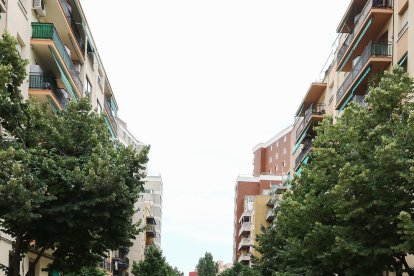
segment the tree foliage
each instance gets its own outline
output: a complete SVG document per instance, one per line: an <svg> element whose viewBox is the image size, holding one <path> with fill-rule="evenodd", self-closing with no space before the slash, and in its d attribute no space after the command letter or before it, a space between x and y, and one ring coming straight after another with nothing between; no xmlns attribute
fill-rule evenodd
<svg viewBox="0 0 414 276"><path fill-rule="evenodd" d="M197 273L200 276L215 276L218 271L218 268L216 263L214 262L212 254L208 252L206 252L204 256L200 258L198 263L196 267Z"/></svg>
<svg viewBox="0 0 414 276"><path fill-rule="evenodd" d="M257 271L254 269L242 264L238 262L235 262L232 268L229 268L220 273L220 276L260 276L261 274Z"/></svg>
<svg viewBox="0 0 414 276"><path fill-rule="evenodd" d="M286 196L274 227L267 229L259 238L259 252L263 254L257 265L263 275L295 275L299 274L314 275L380 275L382 271L393 271L400 275L404 272L414 275L414 270L408 267L406 256L414 253L414 228L413 217L414 207L414 128L413 81L401 68L397 68L385 74L375 88L371 87L367 100L369 108L351 104L334 123L332 118L326 118L317 130L318 134L314 141L314 152L310 154L312 161L293 182L293 192Z"/></svg>
<svg viewBox="0 0 414 276"><path fill-rule="evenodd" d="M82 268L79 272L74 273L70 273L64 275L66 276L106 276L106 273L102 270L98 268L94 267L90 267L86 268Z"/></svg>
<svg viewBox="0 0 414 276"><path fill-rule="evenodd" d="M175 267L170 266L163 255L161 250L154 246L148 248L145 254L145 259L138 263L133 264L132 274L136 276L183 276L184 274Z"/></svg>
<svg viewBox="0 0 414 276"><path fill-rule="evenodd" d="M54 112L32 100L23 101L19 88L25 77L25 67L27 62L21 59L16 49L16 40L6 33L0 41L0 115L3 132L0 138L0 228L15 239L12 254L12 261L9 267L2 267L12 276L19 275L19 263L30 248L40 253L27 273L31 273L41 254L47 250L52 250L54 260L49 269L65 272L77 272L84 267L93 267L109 251L123 246L130 247L138 226L132 224L134 205L143 187L144 165L147 161L148 147L138 154L132 149L110 141L104 119L91 110L89 99L85 98L78 101L72 101L66 110Z"/></svg>

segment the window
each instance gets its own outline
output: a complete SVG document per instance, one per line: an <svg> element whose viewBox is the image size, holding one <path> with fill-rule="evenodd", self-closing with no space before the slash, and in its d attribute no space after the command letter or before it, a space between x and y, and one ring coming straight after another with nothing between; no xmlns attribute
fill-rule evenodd
<svg viewBox="0 0 414 276"><path fill-rule="evenodd" d="M86 85L85 90L86 88L85 92L87 96L90 96L92 91L92 86L91 82L90 82L88 77L86 77Z"/></svg>
<svg viewBox="0 0 414 276"><path fill-rule="evenodd" d="M271 145L270 150L271 151L273 151L273 145Z"/></svg>
<svg viewBox="0 0 414 276"><path fill-rule="evenodd" d="M100 104L98 99L97 101L97 111L98 115L101 115L102 109L101 105Z"/></svg>
<svg viewBox="0 0 414 276"><path fill-rule="evenodd" d="M286 155L287 149L286 151L286 146L283 150L283 154Z"/></svg>
<svg viewBox="0 0 414 276"><path fill-rule="evenodd" d="M278 165L275 166L275 171L278 171Z"/></svg>
<svg viewBox="0 0 414 276"><path fill-rule="evenodd" d="M282 166L285 167L286 167L286 163L285 159L282 163Z"/></svg>
<svg viewBox="0 0 414 276"><path fill-rule="evenodd" d="M276 147L278 147L278 140L276 143Z"/></svg>
<svg viewBox="0 0 414 276"><path fill-rule="evenodd" d="M278 151L276 154L276 159L278 159Z"/></svg>
<svg viewBox="0 0 414 276"><path fill-rule="evenodd" d="M272 157L269 157L269 163L272 163L273 159Z"/></svg>
<svg viewBox="0 0 414 276"><path fill-rule="evenodd" d="M284 143L287 141L287 137L285 135L284 138Z"/></svg>

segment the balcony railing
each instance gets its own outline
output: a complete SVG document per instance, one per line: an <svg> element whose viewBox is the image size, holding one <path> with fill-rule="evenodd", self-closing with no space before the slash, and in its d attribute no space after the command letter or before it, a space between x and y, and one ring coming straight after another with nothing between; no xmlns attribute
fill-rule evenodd
<svg viewBox="0 0 414 276"><path fill-rule="evenodd" d="M66 18L67 22L70 27L81 50L82 54L84 54L84 41L76 25L77 23L74 21L73 16L71 11L72 7L70 6L66 0L60 0L60 2L61 6Z"/></svg>
<svg viewBox="0 0 414 276"><path fill-rule="evenodd" d="M7 9L6 4L6 0L1 0L0 3L1 1L0 6L0 13L5 13Z"/></svg>
<svg viewBox="0 0 414 276"><path fill-rule="evenodd" d="M250 232L251 230L252 225L251 222L244 222L244 224L243 222L239 231L239 235L244 232Z"/></svg>
<svg viewBox="0 0 414 276"><path fill-rule="evenodd" d="M250 262L251 258L249 254L241 254L238 259L238 262Z"/></svg>
<svg viewBox="0 0 414 276"><path fill-rule="evenodd" d="M114 129L115 133L116 131L116 125L117 127L116 121L112 108L110 107L110 103L106 100L104 100L104 104L106 112L107 113L112 125L113 125Z"/></svg>
<svg viewBox="0 0 414 276"><path fill-rule="evenodd" d="M322 115L326 113L326 105L324 104L312 104L305 112L304 117L301 123L298 127L296 131L296 139L300 138L299 137L307 126L309 122L311 119L312 115Z"/></svg>
<svg viewBox="0 0 414 276"><path fill-rule="evenodd" d="M46 89L50 90L64 109L67 107L68 101L64 94L55 81L52 77L44 75L40 73L35 73L31 72L29 75L29 88L32 89Z"/></svg>
<svg viewBox="0 0 414 276"><path fill-rule="evenodd" d="M357 34L361 28L363 23L369 14L372 8L391 8L392 6L392 0L368 0L361 12L358 16L358 19L354 26L353 30L349 33L345 39L345 40L338 52L337 57L337 61L339 62L342 58L345 53L348 49L355 37L355 34Z"/></svg>
<svg viewBox="0 0 414 276"><path fill-rule="evenodd" d="M49 39L53 41L69 72L79 92L82 93L83 89L83 84L80 78L79 73L75 68L75 66L71 58L66 50L63 42L59 36L57 31L53 24L49 23L32 23L32 38L39 39Z"/></svg>
<svg viewBox="0 0 414 276"><path fill-rule="evenodd" d="M266 221L273 221L273 220L275 216L275 210L272 208L268 210L266 214Z"/></svg>
<svg viewBox="0 0 414 276"><path fill-rule="evenodd" d="M348 90L355 80L359 75L370 58L371 56L375 56L390 57L392 54L392 44L386 43L374 43L370 42L360 57L358 61L350 72L342 84L339 88L336 94L336 103L338 104L341 100L343 96Z"/></svg>
<svg viewBox="0 0 414 276"><path fill-rule="evenodd" d="M311 141L307 141L304 146L302 150L298 156L297 157L295 161L295 168L296 168L301 164L303 160L308 154L312 147L312 143Z"/></svg>
<svg viewBox="0 0 414 276"><path fill-rule="evenodd" d="M242 247L246 247L251 245L251 239L249 238L244 238L242 239L241 240L239 246L239 251Z"/></svg>

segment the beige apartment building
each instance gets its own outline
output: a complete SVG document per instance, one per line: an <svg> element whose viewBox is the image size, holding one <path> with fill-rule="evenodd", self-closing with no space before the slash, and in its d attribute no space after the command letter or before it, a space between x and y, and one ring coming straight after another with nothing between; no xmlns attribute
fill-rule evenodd
<svg viewBox="0 0 414 276"><path fill-rule="evenodd" d="M27 69L27 78L21 87L22 94L25 99L32 97L43 103L47 103L52 111L66 108L68 102L86 96L90 97L93 108L105 118L109 135L113 140L117 139L118 126L117 119L118 106L104 67L98 52L79 0L0 0L0 35L7 31L19 41L17 47L22 58L30 60ZM9 236L0 232L0 263L8 265L9 260L9 253L13 239ZM51 261L51 252L46 252L37 265L34 276L45 276L49 274L42 271ZM21 270L23 275L27 272L29 264L36 258L34 254L28 253L23 260ZM102 262L110 276L113 271L113 261L111 257Z"/></svg>
<svg viewBox="0 0 414 276"><path fill-rule="evenodd" d="M364 99L367 93L369 80L376 75L390 69L397 64L405 68L414 77L414 55L409 55L409 51L413 50L414 40L414 28L410 28L410 22L414 20L414 5L408 0L352 0L349 5L336 29L338 37L334 44L332 51L321 73L321 77L319 81L311 83L295 115L295 121L292 133L292 156L290 165L296 174L302 171L302 165L308 162L308 155L312 148L312 141L316 134L314 126L327 114L337 117L350 102L359 102L365 105Z"/></svg>

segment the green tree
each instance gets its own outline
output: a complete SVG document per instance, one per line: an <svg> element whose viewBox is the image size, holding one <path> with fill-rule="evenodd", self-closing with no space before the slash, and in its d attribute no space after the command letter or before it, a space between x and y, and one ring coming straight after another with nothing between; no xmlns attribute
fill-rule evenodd
<svg viewBox="0 0 414 276"><path fill-rule="evenodd" d="M214 276L217 274L218 270L217 264L214 262L212 254L208 252L206 252L204 256L200 258L198 263L196 267L197 273L200 276Z"/></svg>
<svg viewBox="0 0 414 276"><path fill-rule="evenodd" d="M89 100L85 98L76 102L72 101L66 110L51 112L45 106L41 107L35 102L23 100L19 88L25 77L25 67L27 62L21 59L16 49L16 40L6 33L0 41L0 114L2 130L0 141L0 229L14 238L10 266L1 266L11 276L19 275L20 261L30 248L39 253L26 275L30 274L43 253L47 250L51 249L54 260L48 269L65 272L78 272L84 267L93 267L110 250L114 250L120 247L129 247L138 227L131 222L135 203L143 187L144 165L147 161L148 147L139 153L110 141L103 118L92 111Z"/></svg>
<svg viewBox="0 0 414 276"><path fill-rule="evenodd" d="M94 267L91 267L87 268L82 268L79 272L75 273L70 273L64 275L66 276L104 276L107 274L102 270L101 269Z"/></svg>
<svg viewBox="0 0 414 276"><path fill-rule="evenodd" d="M132 274L136 276L180 276L185 275L179 271L176 267L172 268L168 263L163 255L161 250L154 246L148 248L145 254L145 260L133 264Z"/></svg>
<svg viewBox="0 0 414 276"><path fill-rule="evenodd" d="M314 141L315 150L310 156L312 161L293 182L293 192L286 196L277 219L275 227L267 229L259 238L259 251L263 255L257 264L264 276L276 273L291 275L303 274L311 275L379 275L384 271L393 271L400 275L404 272L414 276L414 269L407 266L406 255L414 253L414 226L413 222L414 182L414 131L413 80L400 68L396 68L390 73L386 73L376 87L371 87L367 100L370 108L365 108L360 105L350 105L334 125L332 118L326 118L318 129L318 135Z"/></svg>
<svg viewBox="0 0 414 276"><path fill-rule="evenodd" d="M219 275L221 276L260 276L261 274L257 271L254 269L242 264L238 262L234 263L233 267L225 270Z"/></svg>

